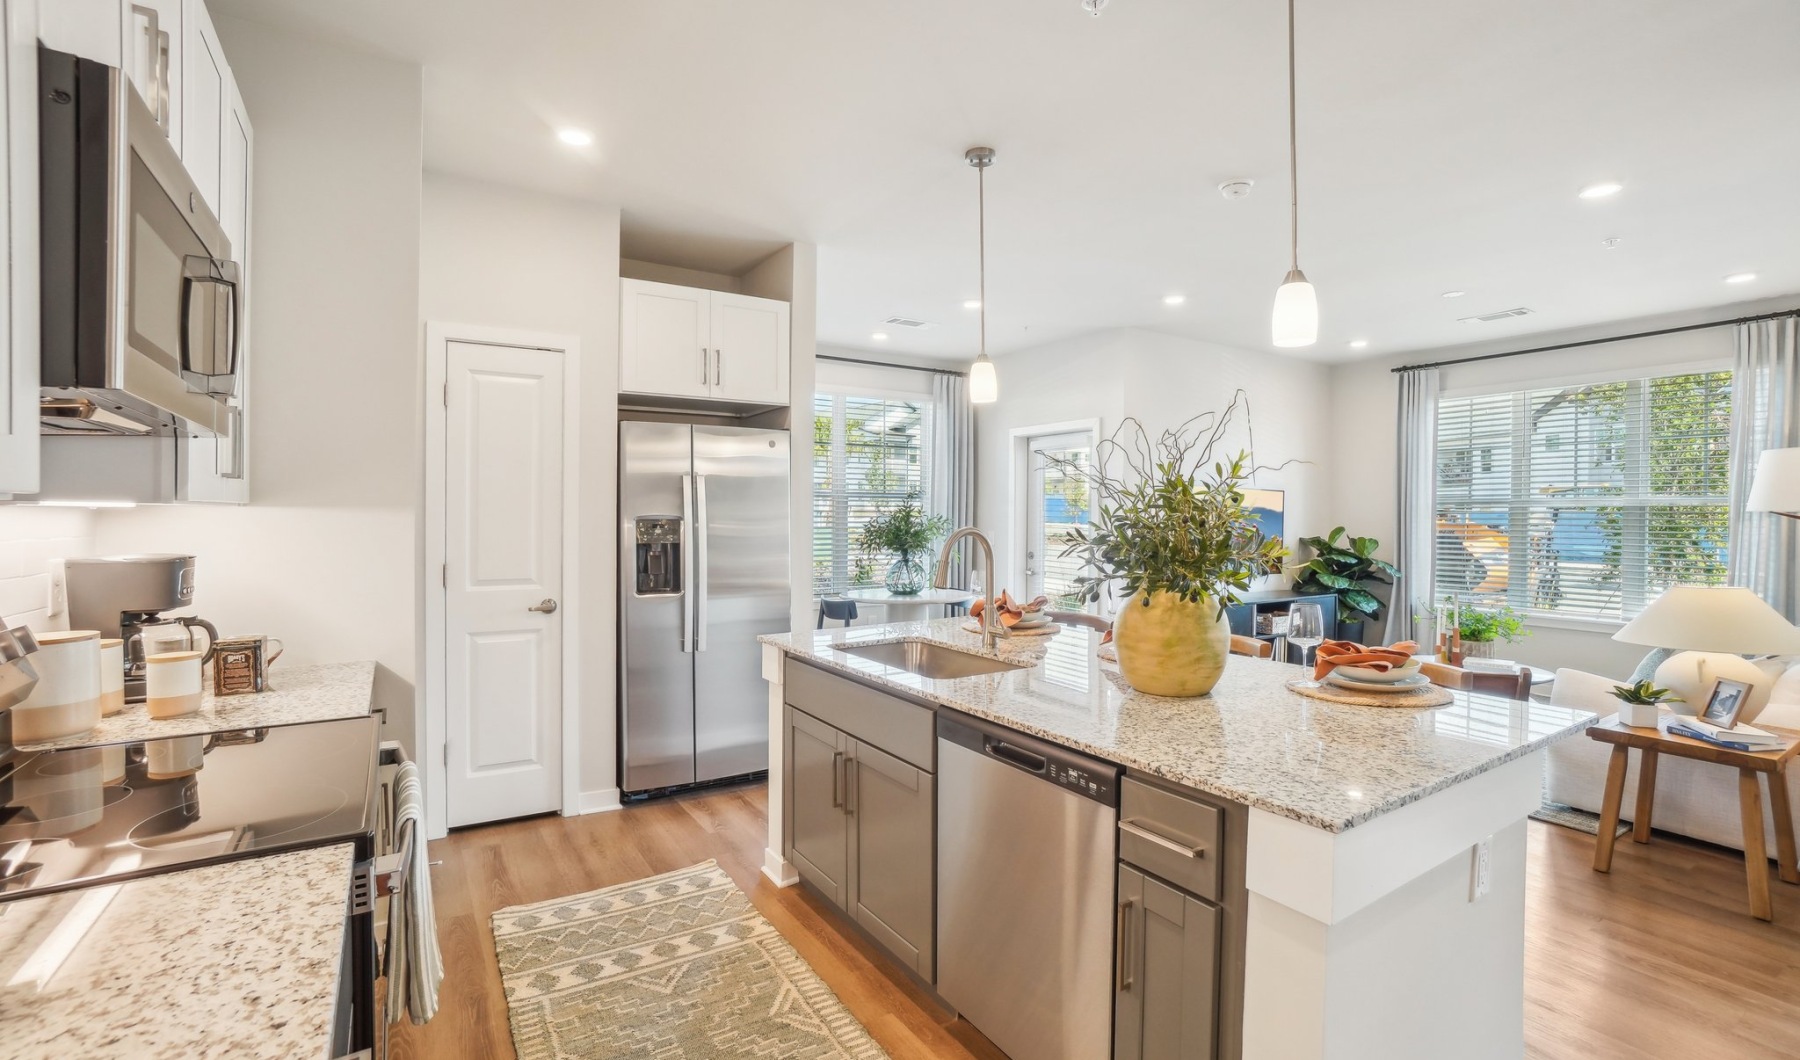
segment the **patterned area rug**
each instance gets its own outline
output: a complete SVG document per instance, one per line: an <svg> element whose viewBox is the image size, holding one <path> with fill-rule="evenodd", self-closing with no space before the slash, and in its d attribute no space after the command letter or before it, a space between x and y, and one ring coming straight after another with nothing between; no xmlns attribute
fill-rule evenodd
<svg viewBox="0 0 1800 1060"><path fill-rule="evenodd" d="M1546 800L1537 811L1530 814L1530 818L1598 836L1599 828L1599 816L1593 813ZM1632 828L1629 824L1621 822L1616 835L1623 835Z"/></svg>
<svg viewBox="0 0 1800 1060"><path fill-rule="evenodd" d="M500 910L491 918L518 1060L614 1060L618 1058L844 1058L848 1060L884 1060L888 1055L714 861L690 868L576 896Z"/></svg>

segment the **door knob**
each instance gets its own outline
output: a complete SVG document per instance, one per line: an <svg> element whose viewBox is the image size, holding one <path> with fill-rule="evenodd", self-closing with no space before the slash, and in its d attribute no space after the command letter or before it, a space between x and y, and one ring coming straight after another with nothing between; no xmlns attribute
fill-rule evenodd
<svg viewBox="0 0 1800 1060"><path fill-rule="evenodd" d="M552 614L559 608L556 600L550 598L546 598L538 604L528 608L529 611L547 614Z"/></svg>

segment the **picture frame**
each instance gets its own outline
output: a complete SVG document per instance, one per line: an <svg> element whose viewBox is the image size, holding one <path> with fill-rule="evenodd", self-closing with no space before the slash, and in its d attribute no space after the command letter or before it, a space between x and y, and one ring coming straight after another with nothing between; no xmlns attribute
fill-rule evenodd
<svg viewBox="0 0 1800 1060"><path fill-rule="evenodd" d="M1752 691L1751 685L1745 682L1719 678L1715 684L1700 715L1702 719L1720 728L1727 729L1733 728Z"/></svg>

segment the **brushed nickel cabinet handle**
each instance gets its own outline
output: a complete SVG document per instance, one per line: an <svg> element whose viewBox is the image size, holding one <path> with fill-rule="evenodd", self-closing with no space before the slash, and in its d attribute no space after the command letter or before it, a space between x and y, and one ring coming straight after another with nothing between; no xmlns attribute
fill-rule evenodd
<svg viewBox="0 0 1800 1060"><path fill-rule="evenodd" d="M1116 929L1116 965L1115 972L1117 988L1119 992L1127 992L1132 989L1133 983L1131 964L1128 958L1130 934L1130 911L1134 904L1134 899L1127 899L1117 906Z"/></svg>
<svg viewBox="0 0 1800 1060"><path fill-rule="evenodd" d="M834 808L842 808L843 804L841 785L842 768L844 756L842 750L833 753L832 778L833 783L832 796L832 804Z"/></svg>
<svg viewBox="0 0 1800 1060"><path fill-rule="evenodd" d="M1125 833L1152 843L1167 850L1185 857L1197 859L1205 856L1205 848L1186 845L1140 826L1130 819L1119 821L1118 828Z"/></svg>

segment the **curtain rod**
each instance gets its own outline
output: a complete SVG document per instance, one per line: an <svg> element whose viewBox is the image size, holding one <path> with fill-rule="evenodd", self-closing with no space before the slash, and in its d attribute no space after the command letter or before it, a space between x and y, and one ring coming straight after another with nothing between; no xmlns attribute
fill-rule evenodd
<svg viewBox="0 0 1800 1060"><path fill-rule="evenodd" d="M1800 308L1796 308L1762 314L1705 323L1677 326L1622 335L1550 345L1515 351L1483 355L1396 367L1390 372L1397 373L1508 358L1531 354L1556 351L1587 346L1701 330L1800 315Z"/></svg>
<svg viewBox="0 0 1800 1060"><path fill-rule="evenodd" d="M939 374L955 376L965 376L966 372L953 370L871 361L832 355L816 355L814 359L869 366L921 372L931 374Z"/></svg>

